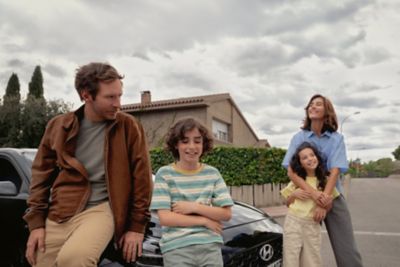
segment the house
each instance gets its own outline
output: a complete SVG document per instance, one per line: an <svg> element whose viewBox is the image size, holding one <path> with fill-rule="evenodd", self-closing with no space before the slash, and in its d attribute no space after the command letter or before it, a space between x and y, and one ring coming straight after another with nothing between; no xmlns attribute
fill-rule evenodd
<svg viewBox="0 0 400 267"><path fill-rule="evenodd" d="M145 130L147 138L150 148L158 147L163 145L164 138L170 126L178 120L184 117L193 117L202 123L212 131L215 145L222 145L240 147L271 147L266 139L259 139L231 97L228 93L191 97L179 98L157 101L151 101L151 91L143 91L141 94L141 103L122 105L122 111L129 113L136 117L142 124Z"/></svg>

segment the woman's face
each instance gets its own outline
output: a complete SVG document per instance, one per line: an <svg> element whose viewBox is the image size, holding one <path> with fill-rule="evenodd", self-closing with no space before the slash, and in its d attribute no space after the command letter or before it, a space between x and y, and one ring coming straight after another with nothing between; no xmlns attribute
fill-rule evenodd
<svg viewBox="0 0 400 267"><path fill-rule="evenodd" d="M299 158L301 166L302 166L307 173L307 175L311 176L315 175L315 169L317 168L319 161L318 163L318 159L313 150L309 148L303 148L299 153Z"/></svg>
<svg viewBox="0 0 400 267"><path fill-rule="evenodd" d="M323 120L325 115L324 101L323 98L319 97L317 97L311 101L307 110L308 118L309 116L310 120Z"/></svg>

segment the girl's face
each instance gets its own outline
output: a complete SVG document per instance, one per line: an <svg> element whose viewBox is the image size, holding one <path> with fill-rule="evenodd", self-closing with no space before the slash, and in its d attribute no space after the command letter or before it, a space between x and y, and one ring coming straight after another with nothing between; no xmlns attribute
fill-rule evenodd
<svg viewBox="0 0 400 267"><path fill-rule="evenodd" d="M179 155L179 163L183 166L191 167L196 166L199 162L203 149L203 138L201 134L197 128L195 128L186 132L183 139L178 141L177 148Z"/></svg>
<svg viewBox="0 0 400 267"><path fill-rule="evenodd" d="M317 168L319 161L318 163L318 159L315 154L313 150L309 148L305 148L299 152L299 157L301 166L304 168L307 173L308 176L314 176L315 174L315 169Z"/></svg>
<svg viewBox="0 0 400 267"><path fill-rule="evenodd" d="M323 120L325 115L324 101L321 97L317 97L311 101L307 110L308 117L312 120Z"/></svg>

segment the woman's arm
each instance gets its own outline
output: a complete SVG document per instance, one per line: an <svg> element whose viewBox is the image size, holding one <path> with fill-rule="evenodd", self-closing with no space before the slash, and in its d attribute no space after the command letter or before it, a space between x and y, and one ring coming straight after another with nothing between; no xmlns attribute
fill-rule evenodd
<svg viewBox="0 0 400 267"><path fill-rule="evenodd" d="M308 184L306 183L304 179L299 176L294 172L290 166L288 166L288 169L287 174L292 182L297 186L309 193L314 201L318 203L318 200L322 194L323 193L313 188Z"/></svg>
<svg viewBox="0 0 400 267"><path fill-rule="evenodd" d="M219 207L204 205L200 203L194 202L183 201L179 201L172 204L172 211L177 213L186 215L193 214L197 214L208 218L212 220L221 221L227 221L231 219L232 212L230 206L223 207Z"/></svg>
<svg viewBox="0 0 400 267"><path fill-rule="evenodd" d="M330 174L328 178L327 179L327 183L324 190L324 193L330 196L332 195L333 190L336 186L336 183L339 176L340 172L339 168L333 168L330 170Z"/></svg>
<svg viewBox="0 0 400 267"><path fill-rule="evenodd" d="M327 183L325 187L324 191L320 198L320 202L322 207L326 208L331 205L333 200L332 193L334 189L336 186L336 182L339 176L340 172L341 171L337 168L333 168L330 170L330 174L328 178L327 179Z"/></svg>

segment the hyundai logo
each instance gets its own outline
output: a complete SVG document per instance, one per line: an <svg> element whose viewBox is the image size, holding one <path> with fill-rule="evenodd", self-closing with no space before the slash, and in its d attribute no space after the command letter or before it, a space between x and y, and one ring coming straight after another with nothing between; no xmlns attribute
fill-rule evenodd
<svg viewBox="0 0 400 267"><path fill-rule="evenodd" d="M259 254L262 260L264 261L268 261L272 258L274 253L273 248L271 245L267 244L260 249Z"/></svg>

